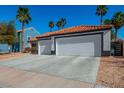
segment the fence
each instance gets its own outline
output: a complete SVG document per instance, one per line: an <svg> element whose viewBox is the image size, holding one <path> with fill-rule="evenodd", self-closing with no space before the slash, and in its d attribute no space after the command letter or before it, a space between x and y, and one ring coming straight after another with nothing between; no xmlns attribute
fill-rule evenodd
<svg viewBox="0 0 124 93"><path fill-rule="evenodd" d="M124 40L123 42L123 57L124 55Z"/></svg>
<svg viewBox="0 0 124 93"><path fill-rule="evenodd" d="M7 44L0 44L0 54L5 53L9 53L9 49L10 51L9 46L8 44Z"/></svg>
<svg viewBox="0 0 124 93"><path fill-rule="evenodd" d="M114 54L113 52L114 56L123 56L123 50L124 52L123 48L124 44L123 46L123 42L112 42L112 49L114 50Z"/></svg>

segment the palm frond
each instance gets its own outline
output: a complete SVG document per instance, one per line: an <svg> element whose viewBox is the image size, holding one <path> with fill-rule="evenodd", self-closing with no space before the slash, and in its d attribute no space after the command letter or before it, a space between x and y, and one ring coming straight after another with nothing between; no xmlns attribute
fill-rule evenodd
<svg viewBox="0 0 124 93"><path fill-rule="evenodd" d="M98 7L97 5L96 14L96 15L100 16L101 14L102 16L105 15L107 13L108 9L106 6L107 5L99 5Z"/></svg>
<svg viewBox="0 0 124 93"><path fill-rule="evenodd" d="M29 21L28 20L24 20L24 23L29 24Z"/></svg>
<svg viewBox="0 0 124 93"><path fill-rule="evenodd" d="M27 24L28 23L30 23L28 22L32 20L32 19L30 15L29 10L28 8L20 7L19 8L17 12L16 19L19 19L20 22L23 22Z"/></svg>

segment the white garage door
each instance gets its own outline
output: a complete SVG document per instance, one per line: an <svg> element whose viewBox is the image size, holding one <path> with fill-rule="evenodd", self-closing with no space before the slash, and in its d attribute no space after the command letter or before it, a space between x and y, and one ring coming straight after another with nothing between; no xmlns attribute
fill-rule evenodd
<svg viewBox="0 0 124 93"><path fill-rule="evenodd" d="M38 41L39 44L38 45L39 50L38 48L39 55L40 53L41 55L44 54L46 55L47 54L51 54L51 40L41 40L43 41Z"/></svg>
<svg viewBox="0 0 124 93"><path fill-rule="evenodd" d="M56 55L73 55L88 56L101 56L101 34L94 34L96 35L92 35L78 36L70 37L56 38Z"/></svg>

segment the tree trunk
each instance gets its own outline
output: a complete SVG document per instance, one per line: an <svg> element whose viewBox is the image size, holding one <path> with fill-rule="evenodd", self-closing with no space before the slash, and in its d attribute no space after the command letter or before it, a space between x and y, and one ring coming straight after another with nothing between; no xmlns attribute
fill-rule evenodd
<svg viewBox="0 0 124 93"><path fill-rule="evenodd" d="M64 26L62 26L62 29L64 29Z"/></svg>
<svg viewBox="0 0 124 93"><path fill-rule="evenodd" d="M117 34L118 30L116 28L115 30L115 41L117 41Z"/></svg>
<svg viewBox="0 0 124 93"><path fill-rule="evenodd" d="M22 52L24 52L24 22L22 22Z"/></svg>
<svg viewBox="0 0 124 93"><path fill-rule="evenodd" d="M52 28L50 28L50 32L52 32Z"/></svg>
<svg viewBox="0 0 124 93"><path fill-rule="evenodd" d="M100 17L100 25L102 25L102 14Z"/></svg>

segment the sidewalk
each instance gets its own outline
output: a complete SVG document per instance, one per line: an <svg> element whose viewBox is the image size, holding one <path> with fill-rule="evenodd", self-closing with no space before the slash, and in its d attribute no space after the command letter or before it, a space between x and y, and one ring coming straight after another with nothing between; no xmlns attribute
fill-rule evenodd
<svg viewBox="0 0 124 93"><path fill-rule="evenodd" d="M18 52L20 53L15 53L5 54L1 54L0 57L0 61L4 61L13 59L18 58L29 54L23 53Z"/></svg>

